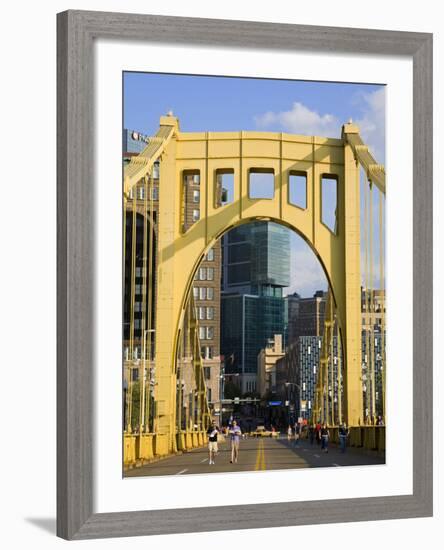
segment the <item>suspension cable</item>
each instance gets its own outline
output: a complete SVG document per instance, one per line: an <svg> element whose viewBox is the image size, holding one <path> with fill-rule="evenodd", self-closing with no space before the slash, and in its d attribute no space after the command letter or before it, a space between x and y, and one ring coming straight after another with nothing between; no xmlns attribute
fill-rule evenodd
<svg viewBox="0 0 444 550"><path fill-rule="evenodd" d="M375 307L374 292L375 294L374 285L374 254L373 245L374 231L373 208L374 194L372 180L369 181L370 199L370 324L370 358L371 356L370 365L371 399L371 418L374 424L376 411L375 402L376 398L375 383L375 344L374 333Z"/></svg>
<svg viewBox="0 0 444 550"><path fill-rule="evenodd" d="M380 305L381 311L380 338L380 348L382 376L382 417L385 425L386 422L385 417L386 412L385 401L386 366L385 361L385 312L386 308L385 291L385 260L384 237L384 206L382 193L379 193L379 223L380 253L380 283L381 301Z"/></svg>

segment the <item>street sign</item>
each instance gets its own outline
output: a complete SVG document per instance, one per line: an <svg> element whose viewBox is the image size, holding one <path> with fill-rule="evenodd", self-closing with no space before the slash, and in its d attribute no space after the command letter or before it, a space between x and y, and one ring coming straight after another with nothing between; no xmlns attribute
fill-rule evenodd
<svg viewBox="0 0 444 550"><path fill-rule="evenodd" d="M282 405L282 401L270 401L268 402L269 406L277 406Z"/></svg>

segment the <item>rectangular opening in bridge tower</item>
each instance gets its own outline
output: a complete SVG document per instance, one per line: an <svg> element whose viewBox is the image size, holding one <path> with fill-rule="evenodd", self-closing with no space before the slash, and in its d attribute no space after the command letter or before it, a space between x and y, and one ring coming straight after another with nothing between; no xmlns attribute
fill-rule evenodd
<svg viewBox="0 0 444 550"><path fill-rule="evenodd" d="M328 174L323 174L321 181L321 221L332 233L337 234L338 230L338 210L338 178L336 175Z"/></svg>
<svg viewBox="0 0 444 550"><path fill-rule="evenodd" d="M250 199L274 199L275 182L274 169L270 168L251 168L249 171L249 180L248 184L249 196Z"/></svg>
<svg viewBox="0 0 444 550"><path fill-rule="evenodd" d="M195 223L201 218L200 205L200 170L184 170L182 173L181 207L181 225L184 233Z"/></svg>
<svg viewBox="0 0 444 550"><path fill-rule="evenodd" d="M291 170L289 171L288 190L289 195L288 197L289 203L302 209L307 209L307 173L298 171Z"/></svg>
<svg viewBox="0 0 444 550"><path fill-rule="evenodd" d="M234 200L234 169L225 168L223 169L217 169L215 172L215 206L216 208L224 206L233 202Z"/></svg>

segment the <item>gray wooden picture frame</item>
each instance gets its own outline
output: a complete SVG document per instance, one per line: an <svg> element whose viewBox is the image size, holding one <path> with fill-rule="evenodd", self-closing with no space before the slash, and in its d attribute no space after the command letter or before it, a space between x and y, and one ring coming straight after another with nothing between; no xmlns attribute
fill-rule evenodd
<svg viewBox="0 0 444 550"><path fill-rule="evenodd" d="M57 534L66 539L77 539L271 527L311 524L431 516L433 512L432 474L432 337L433 331L432 296L432 34L421 33L190 18L80 11L67 11L57 15L57 114L58 154L57 167L57 294L58 298L57 315ZM238 47L407 56L413 60L413 262L413 477L413 495L210 507L109 513L93 513L93 418L94 346L93 337L94 303L93 279L95 266L94 217L93 122L93 70L94 66L93 43L97 38L130 39L158 43L195 44Z"/></svg>

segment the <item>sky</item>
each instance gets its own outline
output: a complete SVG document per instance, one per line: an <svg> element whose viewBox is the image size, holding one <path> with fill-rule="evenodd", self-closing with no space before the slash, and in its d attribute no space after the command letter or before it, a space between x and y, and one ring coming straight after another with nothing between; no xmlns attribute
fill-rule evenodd
<svg viewBox="0 0 444 550"><path fill-rule="evenodd" d="M157 131L160 117L170 111L179 118L180 128L183 132L206 131L272 131L331 137L340 137L342 124L351 120L359 126L361 135L378 162L385 163L385 87L376 85L263 79L218 77L125 72L123 77L124 95L123 127L153 136ZM302 296L311 296L317 289L327 289L326 278L318 261L309 247L299 236L292 232L291 241L291 285L285 293L299 292ZM374 239L375 247L375 275L379 274L379 239L375 229ZM374 220L379 216L375 194ZM376 275L376 287L380 281Z"/></svg>

